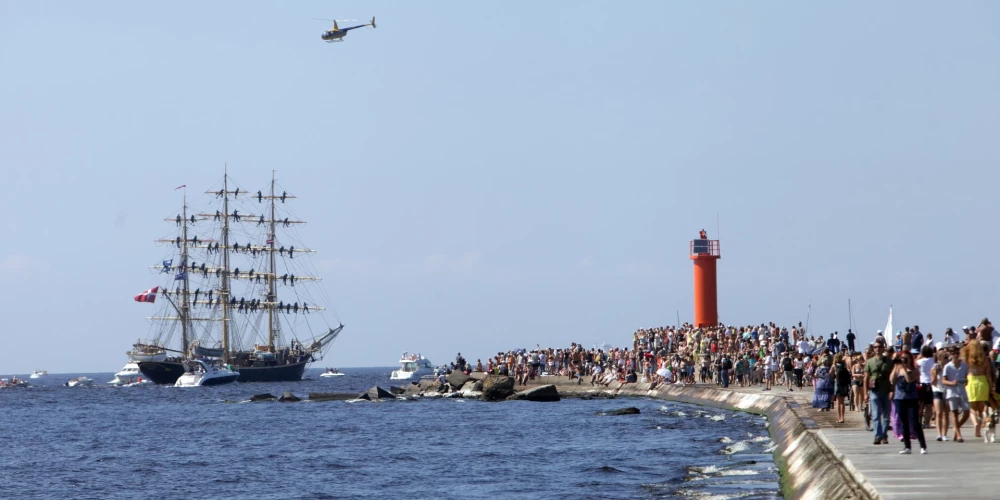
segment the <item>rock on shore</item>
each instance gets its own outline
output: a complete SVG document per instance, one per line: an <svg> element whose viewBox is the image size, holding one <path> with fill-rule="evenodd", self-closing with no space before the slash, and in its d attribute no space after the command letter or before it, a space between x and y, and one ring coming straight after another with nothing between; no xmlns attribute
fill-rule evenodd
<svg viewBox="0 0 1000 500"><path fill-rule="evenodd" d="M384 400L382 399L393 400L398 399L395 395L388 391L377 386L374 386L364 393L360 394L357 398L358 399L373 401Z"/></svg>
<svg viewBox="0 0 1000 500"><path fill-rule="evenodd" d="M640 410L635 407L628 407L615 410L604 412L598 412L597 415L614 416L621 415L640 414Z"/></svg>
<svg viewBox="0 0 1000 500"><path fill-rule="evenodd" d="M451 374L447 375L446 379L452 390L460 390L464 385L468 381L473 378L459 371L453 371Z"/></svg>
<svg viewBox="0 0 1000 500"><path fill-rule="evenodd" d="M555 386L550 384L537 387L513 394L506 399L511 400L522 400L538 402L555 402L560 401L560 396Z"/></svg>
<svg viewBox="0 0 1000 500"><path fill-rule="evenodd" d="M280 402L298 402L302 400L290 392L286 391L278 400Z"/></svg>
<svg viewBox="0 0 1000 500"><path fill-rule="evenodd" d="M511 376L493 375L487 375L483 380L482 394L479 398L483 401L502 401L514 393L514 380Z"/></svg>

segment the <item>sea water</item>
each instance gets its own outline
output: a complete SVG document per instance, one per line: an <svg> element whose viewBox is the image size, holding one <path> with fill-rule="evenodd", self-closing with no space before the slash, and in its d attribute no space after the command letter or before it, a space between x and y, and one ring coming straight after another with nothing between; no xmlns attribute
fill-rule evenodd
<svg viewBox="0 0 1000 500"><path fill-rule="evenodd" d="M246 383L209 388L174 388L164 386L109 387L113 374L53 374L30 381L33 387L0 389L0 498L779 498L777 473L764 417L644 398L487 403L456 399L381 402L246 402L254 393L281 395L285 390L304 398L310 392L361 392L375 385L388 388L392 368L344 369L345 377L319 378L320 369L307 370L307 380L292 383ZM86 375L96 380L93 387L64 387L71 377ZM642 411L637 415L607 416L599 413L633 405Z"/></svg>

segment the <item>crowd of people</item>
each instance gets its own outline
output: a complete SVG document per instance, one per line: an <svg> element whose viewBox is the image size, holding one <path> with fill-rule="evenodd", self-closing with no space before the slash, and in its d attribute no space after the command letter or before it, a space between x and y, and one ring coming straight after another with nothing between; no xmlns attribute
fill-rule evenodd
<svg viewBox="0 0 1000 500"><path fill-rule="evenodd" d="M922 429L935 427L938 441L964 441L962 426L971 418L976 438L982 437L983 429L995 427L1000 396L996 394L1000 334L986 318L976 327L963 327L964 339L949 327L938 341L915 326L898 331L892 343L886 337L892 333L878 331L874 341L865 346L857 345L857 335L850 329L842 341L837 331L826 338L809 334L800 322L788 329L772 323L744 326L695 327L689 324L639 329L633 335L631 348L587 348L576 342L565 348L521 349L498 353L484 362L478 359L474 370L513 376L519 386L539 376L556 375L569 376L577 383L603 387L613 382L663 384L714 384L721 387L760 387L762 391L813 391L812 405L818 412L835 411L838 423L844 423L849 406L859 413L868 406L874 426L874 444L886 444L889 429L904 446L903 454L910 454L912 438L918 440L922 453L928 452Z"/></svg>

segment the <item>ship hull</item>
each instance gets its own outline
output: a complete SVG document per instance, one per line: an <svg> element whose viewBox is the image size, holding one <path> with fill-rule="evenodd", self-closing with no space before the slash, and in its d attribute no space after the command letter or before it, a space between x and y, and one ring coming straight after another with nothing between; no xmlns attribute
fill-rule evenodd
<svg viewBox="0 0 1000 500"><path fill-rule="evenodd" d="M151 361L138 361L139 369L147 379L156 384L165 384L174 385L179 377L185 373L183 364L179 362L161 361L157 362Z"/></svg>
<svg viewBox="0 0 1000 500"><path fill-rule="evenodd" d="M239 374L238 382L278 382L301 381L309 361L301 361L282 365L262 366L238 366ZM146 378L156 384L173 385L184 372L183 364L179 362L139 362L139 369Z"/></svg>
<svg viewBox="0 0 1000 500"><path fill-rule="evenodd" d="M309 361L302 361L298 362L281 365L254 367L255 366L239 366L239 382L278 382L301 381L305 370Z"/></svg>

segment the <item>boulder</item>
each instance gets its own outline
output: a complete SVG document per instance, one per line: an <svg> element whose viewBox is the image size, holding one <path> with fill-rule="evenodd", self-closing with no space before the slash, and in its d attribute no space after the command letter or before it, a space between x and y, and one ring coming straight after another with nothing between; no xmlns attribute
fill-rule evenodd
<svg viewBox="0 0 1000 500"><path fill-rule="evenodd" d="M403 395L407 397L420 395L422 392L422 388L420 384L413 382L407 386L403 394Z"/></svg>
<svg viewBox="0 0 1000 500"><path fill-rule="evenodd" d="M286 391L278 400L280 402L297 402L302 400L290 392Z"/></svg>
<svg viewBox="0 0 1000 500"><path fill-rule="evenodd" d="M475 381L473 390L475 391L482 392L483 388L483 379L479 379Z"/></svg>
<svg viewBox="0 0 1000 500"><path fill-rule="evenodd" d="M598 412L598 415L614 416L621 415L640 414L640 409L633 407L628 407L615 410L604 412Z"/></svg>
<svg viewBox="0 0 1000 500"><path fill-rule="evenodd" d="M264 401L277 400L276 396L268 393L260 394L251 396L250 400L251 402Z"/></svg>
<svg viewBox="0 0 1000 500"><path fill-rule="evenodd" d="M544 385L516 393L506 398L509 400L522 400L540 402L553 402L560 401L560 397L555 385Z"/></svg>
<svg viewBox="0 0 1000 500"><path fill-rule="evenodd" d="M395 395L401 395L405 393L407 389L402 387L392 386L390 386L389 391L391 393Z"/></svg>
<svg viewBox="0 0 1000 500"><path fill-rule="evenodd" d="M395 395L390 392L385 390L378 386L374 386L364 393L360 394L357 399L363 399L373 401L385 399L397 399Z"/></svg>
<svg viewBox="0 0 1000 500"><path fill-rule="evenodd" d="M491 375L484 378L482 391L481 400L486 401L503 401L509 396L514 393L514 378L503 375Z"/></svg>
<svg viewBox="0 0 1000 500"><path fill-rule="evenodd" d="M447 374L446 380L451 386L454 390L458 390L471 378L460 371L454 371L448 375Z"/></svg>
<svg viewBox="0 0 1000 500"><path fill-rule="evenodd" d="M358 396L353 393L309 393L307 398L311 401L345 401L354 399Z"/></svg>
<svg viewBox="0 0 1000 500"><path fill-rule="evenodd" d="M419 382L419 387L421 388L421 392L424 392L430 390L437 392L442 384L435 379L421 379Z"/></svg>

